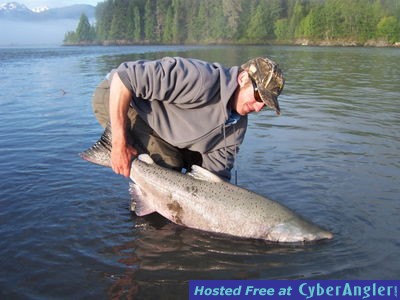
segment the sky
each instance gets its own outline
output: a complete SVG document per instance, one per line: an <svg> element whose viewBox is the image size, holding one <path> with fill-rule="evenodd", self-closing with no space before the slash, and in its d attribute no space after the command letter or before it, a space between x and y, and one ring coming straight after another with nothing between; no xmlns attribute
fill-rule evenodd
<svg viewBox="0 0 400 300"><path fill-rule="evenodd" d="M47 6L47 7L51 8L62 7L77 4L89 4L95 6L99 2L103 2L103 0L0 0L0 4L4 4L10 2L17 2L26 5L28 8L33 9L39 7Z"/></svg>
<svg viewBox="0 0 400 300"><path fill-rule="evenodd" d="M62 20L42 22L28 22L9 20L0 20L0 28L7 28L7 30L0 30L0 46L29 45L61 45L63 41L66 32L75 30L78 24L78 20ZM54 8L68 6L76 4L88 4L96 6L98 2L103 2L106 0L0 0L0 4L4 4L10 2L17 2L25 5L30 9L46 6L50 8Z"/></svg>

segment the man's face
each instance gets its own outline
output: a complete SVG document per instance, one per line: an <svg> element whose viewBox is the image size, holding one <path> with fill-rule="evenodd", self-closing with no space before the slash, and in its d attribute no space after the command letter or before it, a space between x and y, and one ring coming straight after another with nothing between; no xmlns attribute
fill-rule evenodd
<svg viewBox="0 0 400 300"><path fill-rule="evenodd" d="M259 112L265 106L264 102L258 102L256 99L255 91L252 83L250 78L246 72L242 72L238 77L239 89L237 93L237 96L233 104L233 109L239 114L243 116L248 114L252 112Z"/></svg>

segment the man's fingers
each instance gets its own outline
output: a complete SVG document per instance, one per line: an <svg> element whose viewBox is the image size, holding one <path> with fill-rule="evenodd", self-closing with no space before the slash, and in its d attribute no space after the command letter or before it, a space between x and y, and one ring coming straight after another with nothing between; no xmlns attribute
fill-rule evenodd
<svg viewBox="0 0 400 300"><path fill-rule="evenodd" d="M120 174L126 177L129 177L130 175L130 168L124 168L123 172Z"/></svg>
<svg viewBox="0 0 400 300"><path fill-rule="evenodd" d="M125 177L129 177L130 175L130 168L122 167L117 167L113 168L113 171L117 174L121 175Z"/></svg>
<svg viewBox="0 0 400 300"><path fill-rule="evenodd" d="M111 158L112 164L112 168L115 173L127 177L131 176L130 175L130 170L132 161L138 154L137 150L133 147L129 145L125 146L127 147L117 148L117 147L112 149Z"/></svg>

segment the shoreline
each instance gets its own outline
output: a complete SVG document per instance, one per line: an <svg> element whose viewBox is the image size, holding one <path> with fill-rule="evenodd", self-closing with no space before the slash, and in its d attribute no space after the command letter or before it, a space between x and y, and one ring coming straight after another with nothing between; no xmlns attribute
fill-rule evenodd
<svg viewBox="0 0 400 300"><path fill-rule="evenodd" d="M360 42L352 40L327 40L315 41L304 39L299 39L294 41L268 41L265 43L251 43L239 42L235 43L229 42L199 43L162 43L156 44L158 43L135 42L127 40L117 40L95 41L83 41L75 43L62 43L62 46L131 46L154 45L196 45L201 46L214 45L230 45L234 46L247 45L254 45L260 46L264 45L295 46L310 46L333 47L368 47L387 48L400 48L400 42L393 43L393 44L383 40L369 40L365 42Z"/></svg>

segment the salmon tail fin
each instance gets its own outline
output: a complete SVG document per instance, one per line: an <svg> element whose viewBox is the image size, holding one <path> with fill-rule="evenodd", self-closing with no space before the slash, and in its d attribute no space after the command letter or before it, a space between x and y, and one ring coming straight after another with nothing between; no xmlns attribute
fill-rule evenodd
<svg viewBox="0 0 400 300"><path fill-rule="evenodd" d="M109 122L103 133L101 137L93 146L86 150L78 154L83 158L83 159L96 164L108 167L111 167L111 162L110 158L111 152L111 127Z"/></svg>

